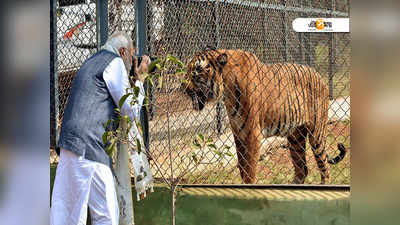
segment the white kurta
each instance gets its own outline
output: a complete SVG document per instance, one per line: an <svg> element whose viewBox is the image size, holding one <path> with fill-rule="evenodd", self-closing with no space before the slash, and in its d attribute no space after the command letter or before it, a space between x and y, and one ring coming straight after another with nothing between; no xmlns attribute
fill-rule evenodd
<svg viewBox="0 0 400 225"><path fill-rule="evenodd" d="M85 158L65 149L61 149L59 162L57 168L56 176L53 189L50 225L77 225L86 224L88 205L91 215L93 225L117 225L119 218L118 204L113 175L109 167L101 163L85 159ZM126 94L126 89L130 87L129 79L122 58L115 58L106 68L103 74L104 79L108 89L116 105L118 105L120 98ZM133 96L128 97L121 110L123 115L128 115L132 120L139 118L140 112L144 98L144 92L143 85L139 80L134 84L140 88L138 103L133 106L129 105ZM138 134L136 126L130 133L131 139Z"/></svg>

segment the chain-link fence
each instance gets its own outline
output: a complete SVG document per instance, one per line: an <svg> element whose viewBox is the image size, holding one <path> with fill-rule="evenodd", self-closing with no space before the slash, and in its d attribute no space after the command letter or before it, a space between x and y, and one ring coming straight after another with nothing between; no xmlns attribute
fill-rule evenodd
<svg viewBox="0 0 400 225"><path fill-rule="evenodd" d="M55 88L55 108L52 112L52 116L56 114L54 123L56 124L57 129L59 129L62 121L64 108L66 104L73 79L82 63L98 50L99 44L97 26L100 19L97 15L98 9L96 0L56 0L55 9L54 21L56 21L55 27L53 32L55 32L53 41L56 47L56 56L53 60L55 67L56 79L52 81L53 88ZM122 30L127 32L134 37L135 26L134 9L134 4L130 1L110 0L107 7L108 17L106 21L109 21L108 32L110 35L116 30ZM51 144L54 148L56 137L56 131L52 130Z"/></svg>
<svg viewBox="0 0 400 225"><path fill-rule="evenodd" d="M246 66L241 65L234 52L227 52L228 62L222 72L232 80L224 80L225 89L223 98L207 103L201 111L195 110L190 95L185 92L181 80L168 76L164 78L162 87L152 87L151 113L149 124L150 144L154 177L158 178L165 177L172 181L179 177L181 183L194 184L241 184L249 173L255 173L251 181L260 184L285 184L304 179L306 163L308 174L304 183L318 184L326 169L330 174L329 184L350 184L350 37L350 33L298 33L293 31L292 22L295 18L304 17L320 18L349 16L349 1L313 0L276 0L256 1L234 0L147 0L144 15L145 31L145 53L158 58L173 55L189 65L186 69L190 72L190 63L194 56L209 46L216 49L241 49L253 54L270 69L258 69L257 75L252 72L234 72L232 63L249 69L262 66L249 57ZM58 124L62 121L63 109L67 100L69 88L75 74L81 63L97 50L96 3L92 1L72 1L59 1L57 8L57 60L58 82L57 98ZM120 29L129 32L135 40L141 33L137 33L137 18L135 14L135 1L126 0L109 0L108 5L108 34ZM337 143L343 143L347 153L344 159L335 165L321 166L324 155L318 147L313 155L313 146L308 142L300 149L294 151L293 145L300 145L299 140L294 143L288 131L283 132L297 125L307 130L308 137L318 134L318 139L326 141L325 149L329 156L333 157L339 154ZM236 122L250 124L261 119L248 113L258 108L266 122L271 127L279 127L281 131L259 133L289 136L289 140L279 137L260 138L248 135L256 127L238 126L248 131L247 137L236 140L234 136L242 136L231 125ZM297 80L276 91L280 87L265 83L259 76L274 79L288 79ZM237 81L240 76L257 77L247 85L255 85L253 93L244 88L228 89L229 85L244 85L245 81ZM258 100L244 100L257 93L256 89L262 90L258 99L268 98L261 93L278 93L275 98L260 106ZM278 63L292 63L310 66L302 69L285 64L274 70L272 65ZM317 70L326 86L325 90L316 79L313 70ZM297 82L318 85L313 87L296 88ZM260 149L260 159L248 156ZM207 144L199 148L198 143L202 136ZM196 73L206 77L204 70ZM312 125L308 119L314 115ZM300 122L307 123L306 129ZM192 72L186 78L194 77ZM258 128L268 130L268 126ZM238 103L230 104L233 99ZM262 142L255 144L256 139Z"/></svg>

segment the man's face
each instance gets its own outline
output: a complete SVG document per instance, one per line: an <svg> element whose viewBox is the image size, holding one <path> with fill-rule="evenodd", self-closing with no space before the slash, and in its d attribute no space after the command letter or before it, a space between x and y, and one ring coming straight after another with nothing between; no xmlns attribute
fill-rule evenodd
<svg viewBox="0 0 400 225"><path fill-rule="evenodd" d="M132 64L132 59L134 55L135 51L135 48L131 45L129 49L129 50L125 48L121 51L120 52L121 58L122 58L126 68L127 73L130 74L130 72Z"/></svg>
<svg viewBox="0 0 400 225"><path fill-rule="evenodd" d="M135 48L133 46L132 44L129 51L130 51L129 57L130 65L132 65L133 61L132 62L133 58L133 57L135 53ZM129 69L131 68L130 66Z"/></svg>

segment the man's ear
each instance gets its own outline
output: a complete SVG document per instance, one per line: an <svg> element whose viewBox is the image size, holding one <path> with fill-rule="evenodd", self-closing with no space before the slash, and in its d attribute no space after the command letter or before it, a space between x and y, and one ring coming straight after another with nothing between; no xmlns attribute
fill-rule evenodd
<svg viewBox="0 0 400 225"><path fill-rule="evenodd" d="M220 64L222 66L223 66L227 64L227 54L223 53L221 54L217 57L217 61L219 65Z"/></svg>

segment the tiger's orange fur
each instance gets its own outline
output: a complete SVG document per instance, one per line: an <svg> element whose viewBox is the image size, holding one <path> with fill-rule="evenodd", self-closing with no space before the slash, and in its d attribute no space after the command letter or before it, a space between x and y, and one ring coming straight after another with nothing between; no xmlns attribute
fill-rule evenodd
<svg viewBox="0 0 400 225"><path fill-rule="evenodd" d="M206 50L195 55L188 65L187 77L188 83L186 90L187 94L192 97L194 108L201 110L207 102L214 99L221 98L226 106L231 128L234 136L238 159L238 164L243 183L256 183L257 163L259 159L262 139L271 136L282 136L287 138L295 173L293 183L303 183L308 173L305 152L307 135L311 145L321 176L321 183L329 182L329 173L326 163L335 164L342 160L346 152L343 144L337 144L341 154L330 160L325 150L328 119L329 95L328 88L317 71L310 67L296 64L264 64L253 54L240 50Z"/></svg>

